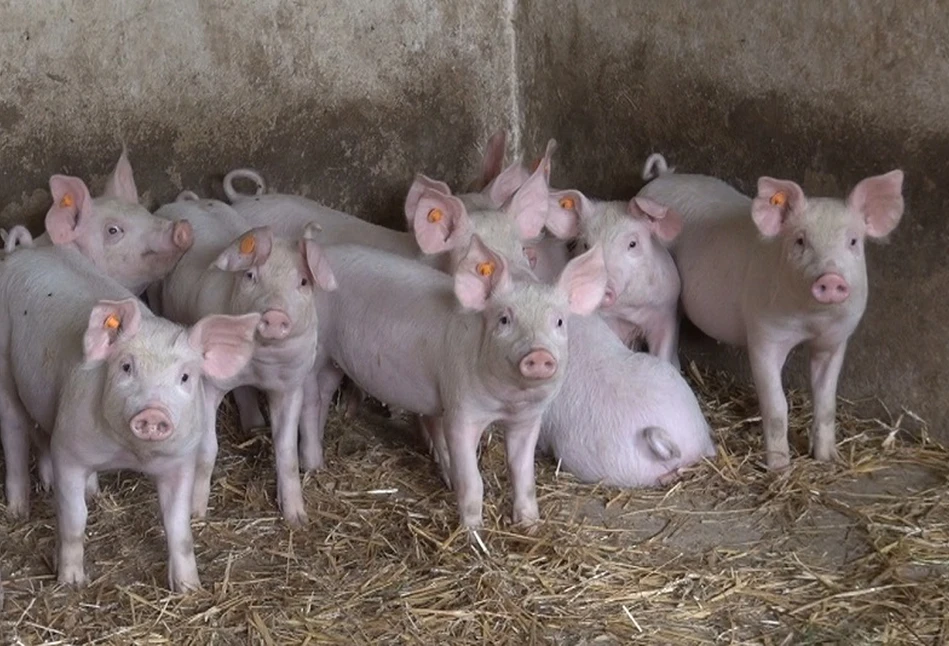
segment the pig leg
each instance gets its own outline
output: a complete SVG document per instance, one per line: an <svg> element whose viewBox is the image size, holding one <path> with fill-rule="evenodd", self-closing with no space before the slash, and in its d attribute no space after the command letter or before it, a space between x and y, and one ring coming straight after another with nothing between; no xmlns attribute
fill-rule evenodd
<svg viewBox="0 0 949 646"><path fill-rule="evenodd" d="M451 473L451 461L445 436L442 418L420 415L418 419L439 469L441 479L448 489L452 490Z"/></svg>
<svg viewBox="0 0 949 646"><path fill-rule="evenodd" d="M324 465L323 444L324 430L333 395L343 377L343 373L330 362L321 367L315 367L308 376L304 384L304 400L300 421L301 428L300 441L301 459L304 469L308 471L321 469Z"/></svg>
<svg viewBox="0 0 949 646"><path fill-rule="evenodd" d="M260 407L256 389L249 386L237 387L233 392L235 403L237 408L242 430L246 433L256 428L266 427L267 425Z"/></svg>
<svg viewBox="0 0 949 646"><path fill-rule="evenodd" d="M89 473L87 468L71 461L65 451L54 451L52 458L55 484L54 489L55 508L58 526L58 579L60 583L84 585L87 581L84 570L84 536L87 520L87 509L84 492Z"/></svg>
<svg viewBox="0 0 949 646"><path fill-rule="evenodd" d="M535 488L535 452L540 430L540 416L536 420L518 424L509 424L505 434L505 445L509 476L513 491L513 508L512 519L514 524L526 527L534 525L540 519Z"/></svg>
<svg viewBox="0 0 949 646"><path fill-rule="evenodd" d="M477 425L461 419L444 419L446 426L444 430L451 466L451 480L454 486L461 523L467 529L475 530L483 526L483 483L478 466L477 451L483 429Z"/></svg>
<svg viewBox="0 0 949 646"><path fill-rule="evenodd" d="M788 440L788 406L781 379L781 371L791 348L768 340L758 340L751 338L748 346L754 383L759 401L764 437L764 446L767 468L775 470L786 468L790 462L790 456Z"/></svg>
<svg viewBox="0 0 949 646"><path fill-rule="evenodd" d="M815 460L830 461L838 457L835 441L836 389L846 350L846 341L830 348L810 347L810 368L811 386L814 411L814 417L810 440L810 449Z"/></svg>
<svg viewBox="0 0 949 646"><path fill-rule="evenodd" d="M299 469L298 448L298 428L303 398L303 388L299 387L290 391L268 391L267 395L272 421L272 433L276 467L278 503L288 524L293 527L303 526L308 520L303 498Z"/></svg>
<svg viewBox="0 0 949 646"><path fill-rule="evenodd" d="M0 370L0 438L3 448L6 474L5 483L8 513L15 517L26 517L29 513L30 483L29 474L30 436L33 423L18 395L10 373L5 370Z"/></svg>
<svg viewBox="0 0 949 646"><path fill-rule="evenodd" d="M166 537L168 553L168 576L169 588L176 592L199 589L201 585L197 569L190 522L192 494L195 482L195 463L190 460L183 460L166 471L163 471L155 477Z"/></svg>
<svg viewBox="0 0 949 646"><path fill-rule="evenodd" d="M212 475L218 449L218 444L215 425L218 408L225 394L216 389L207 387L204 399L206 408L204 416L206 423L197 451L195 470L192 478L194 482L191 501L191 512L195 518L202 519L206 517L209 503Z"/></svg>
<svg viewBox="0 0 949 646"><path fill-rule="evenodd" d="M670 318L665 319L649 328L646 333L646 342L651 354L670 363L679 370L680 366L678 352L678 328L675 311Z"/></svg>

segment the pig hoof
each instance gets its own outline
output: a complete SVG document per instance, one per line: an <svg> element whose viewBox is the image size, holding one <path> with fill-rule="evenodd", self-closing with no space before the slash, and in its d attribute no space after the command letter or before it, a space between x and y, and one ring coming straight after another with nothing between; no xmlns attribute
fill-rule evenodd
<svg viewBox="0 0 949 646"><path fill-rule="evenodd" d="M27 500L15 499L10 499L7 504L7 514L14 519L19 519L24 520L28 519L29 513L29 503Z"/></svg>
<svg viewBox="0 0 949 646"><path fill-rule="evenodd" d="M790 460L787 454L770 453L767 457L766 463L769 470L776 471L781 471L787 469L790 465Z"/></svg>
<svg viewBox="0 0 949 646"><path fill-rule="evenodd" d="M325 465L322 453L314 456L303 454L300 457L300 462L305 472L318 471L322 470L325 466Z"/></svg>
<svg viewBox="0 0 949 646"><path fill-rule="evenodd" d="M58 577L57 581L61 584L81 586L87 585L88 581L82 566L61 567L59 569Z"/></svg>
<svg viewBox="0 0 949 646"><path fill-rule="evenodd" d="M308 522L308 515L304 509L300 508L301 509L285 509L283 515L285 520L290 527L294 529L300 529L306 526Z"/></svg>
<svg viewBox="0 0 949 646"><path fill-rule="evenodd" d="M825 462L836 462L840 461L840 456L835 446L827 447L816 446L812 451L812 455L815 460Z"/></svg>
<svg viewBox="0 0 949 646"><path fill-rule="evenodd" d="M203 590L199 579L196 574L194 577L182 578L171 582L170 589L176 593L185 593Z"/></svg>
<svg viewBox="0 0 949 646"><path fill-rule="evenodd" d="M94 473L89 478L85 486L85 497L87 502L95 499L99 495L100 491L97 475Z"/></svg>
<svg viewBox="0 0 949 646"><path fill-rule="evenodd" d="M663 475L658 478L658 484L663 487L668 486L680 480L682 474L681 470L677 468Z"/></svg>

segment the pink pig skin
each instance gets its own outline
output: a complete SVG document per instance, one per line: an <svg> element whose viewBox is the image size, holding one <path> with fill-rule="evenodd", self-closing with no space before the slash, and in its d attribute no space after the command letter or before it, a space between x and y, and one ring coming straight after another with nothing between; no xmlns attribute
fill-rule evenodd
<svg viewBox="0 0 949 646"><path fill-rule="evenodd" d="M482 483L475 454L483 431L491 422L500 421L506 426L505 440L514 496L513 518L516 524L533 524L539 517L534 488L534 452L542 413L560 387L567 361L568 313L588 314L601 300L606 279L598 248L568 264L556 287L513 280L505 262L474 238L453 279L414 261L358 246L331 247L326 250L340 285L337 291L318 295L320 310L334 313L321 319L321 352L314 380L309 384L303 417L304 454L322 451L322 431L330 398L343 372L370 395L418 414L442 418L446 467L449 462L462 524L472 529L482 526Z"/></svg>
<svg viewBox="0 0 949 646"><path fill-rule="evenodd" d="M36 247L52 244L76 249L92 261L97 268L136 294L144 292L148 285L166 275L192 243L192 232L188 221L173 223L155 217L138 203L138 195L127 153L124 148L115 169L108 179L103 196L92 198L84 182L79 178L60 175L51 176L49 184L53 202L45 218L46 233L35 240Z"/></svg>
<svg viewBox="0 0 949 646"><path fill-rule="evenodd" d="M811 433L811 452L817 460L831 460L836 456L835 433L836 388L848 340L864 313L868 292L864 247L865 238L883 238L896 227L903 213L902 172L897 170L860 181L845 200L807 197L797 183L765 177L758 179L758 195L752 200L713 177L671 173L659 154L647 160L644 179L660 174L639 193L682 214L684 227L672 250L682 278L682 303L685 315L709 336L731 345L747 346L762 415L766 458L769 468L780 469L789 465L787 404L780 375L790 350L803 343L809 350L815 421Z"/></svg>
<svg viewBox="0 0 949 646"><path fill-rule="evenodd" d="M58 526L58 580L65 583L84 583L83 542L87 513L84 490L91 475L100 470L133 469L148 474L156 482L169 551L168 580L172 591L200 586L190 530L190 502L198 447L206 424L205 384L209 378L223 379L240 370L250 356L257 317L206 317L189 330L153 315L123 286L102 274L74 249L47 246L20 250L6 257L0 268L0 415L7 473L7 493L10 511L25 514L28 508L28 438L36 420L35 441L51 461ZM114 315L118 328L107 325Z"/></svg>
<svg viewBox="0 0 949 646"><path fill-rule="evenodd" d="M277 472L278 501L287 522L298 527L307 521L298 466L298 426L305 378L312 370L317 351L318 331L314 295L317 290L336 289L336 282L319 246L312 239L312 231L297 239L276 238L268 226L253 229L227 204L214 200L180 199L159 209L155 215L175 221L188 219L194 230L194 245L162 283L161 298L162 314L177 322L191 323L206 315L258 313L261 317L252 359L239 374L208 389L214 412L227 392L237 386L253 386L264 391L269 401ZM193 514L202 518L207 512L211 476L217 450L214 416L210 415L198 469L193 502Z"/></svg>
<svg viewBox="0 0 949 646"><path fill-rule="evenodd" d="M582 480L626 487L655 486L663 484L680 470L716 453L709 428L695 396L683 378L670 363L647 354L630 352L600 317L572 317L569 345L570 357L563 386L545 413L538 442L539 449L553 454L563 468ZM506 258L512 267L521 266L521 276L527 276L526 257L515 251L517 230L472 214L469 223L474 233L482 237L489 248L508 250ZM437 424L429 420L423 424L438 455ZM567 238L569 233L559 222L548 220L548 226ZM547 206L547 195L541 195L542 204L524 202L523 208L542 209ZM556 256L551 259L538 258L538 265L557 266ZM537 254L549 253L550 247L539 245L532 247ZM439 458L444 480L451 482L443 460Z"/></svg>

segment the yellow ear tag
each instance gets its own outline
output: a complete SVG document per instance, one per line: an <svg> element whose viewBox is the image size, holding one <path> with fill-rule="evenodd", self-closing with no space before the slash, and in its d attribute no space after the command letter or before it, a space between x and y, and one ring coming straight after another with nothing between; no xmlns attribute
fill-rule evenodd
<svg viewBox="0 0 949 646"><path fill-rule="evenodd" d="M575 205L574 199L569 197L564 197L559 200L559 204L561 208L565 209L570 210L574 209Z"/></svg>
<svg viewBox="0 0 949 646"><path fill-rule="evenodd" d="M492 275L495 270L495 266L494 262L490 261L486 261L478 264L476 268L477 272L482 276L488 277Z"/></svg>
<svg viewBox="0 0 949 646"><path fill-rule="evenodd" d="M104 321L104 327L110 329L114 330L118 329L120 325L120 321L119 317L111 313Z"/></svg>
<svg viewBox="0 0 949 646"><path fill-rule="evenodd" d="M776 192L770 199L770 204L774 206L782 206L786 203L787 199L785 193L781 192Z"/></svg>
<svg viewBox="0 0 949 646"><path fill-rule="evenodd" d="M59 206L63 208L68 208L74 206L74 201L72 195L68 193L62 197Z"/></svg>
<svg viewBox="0 0 949 646"><path fill-rule="evenodd" d="M431 223L436 223L440 222L443 217L443 212L437 208L433 208L428 212L427 216L427 220Z"/></svg>
<svg viewBox="0 0 949 646"><path fill-rule="evenodd" d="M255 238L252 234L243 238L240 243L239 248L240 253L245 255L249 254L253 252L256 246Z"/></svg>

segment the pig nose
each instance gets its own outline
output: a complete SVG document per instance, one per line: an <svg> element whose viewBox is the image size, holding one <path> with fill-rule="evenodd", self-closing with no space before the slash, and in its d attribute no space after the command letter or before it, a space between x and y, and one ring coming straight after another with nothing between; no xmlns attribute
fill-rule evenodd
<svg viewBox="0 0 949 646"><path fill-rule="evenodd" d="M172 434L174 427L170 420L165 412L157 408L146 408L134 416L130 423L130 427L133 433L137 438L148 441L161 441L166 439Z"/></svg>
<svg viewBox="0 0 949 646"><path fill-rule="evenodd" d="M530 379L536 379L541 380L553 377L557 369L557 361L547 350L533 350L521 359L519 366L520 371L523 376Z"/></svg>
<svg viewBox="0 0 949 646"><path fill-rule="evenodd" d="M193 232L192 225L186 220L182 220L174 223L172 231L173 242L176 247L183 251L187 251L193 245Z"/></svg>
<svg viewBox="0 0 949 646"><path fill-rule="evenodd" d="M287 337L291 328L291 322L287 314L280 310L272 309L264 312L258 325L258 331L263 338L277 340Z"/></svg>
<svg viewBox="0 0 949 646"><path fill-rule="evenodd" d="M811 288L812 295L819 303L826 304L838 304L846 301L849 296L849 285L843 277L835 273L825 273L819 277L813 284Z"/></svg>

